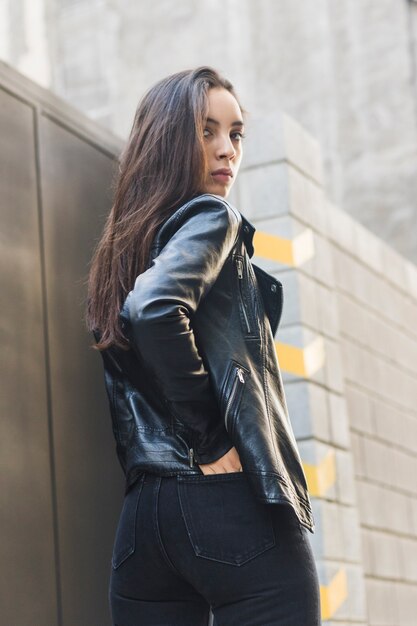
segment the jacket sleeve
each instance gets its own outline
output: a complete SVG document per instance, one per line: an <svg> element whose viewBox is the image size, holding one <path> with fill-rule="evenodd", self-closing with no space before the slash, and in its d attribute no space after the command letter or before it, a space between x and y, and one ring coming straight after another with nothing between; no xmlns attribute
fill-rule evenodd
<svg viewBox="0 0 417 626"><path fill-rule="evenodd" d="M209 463L223 456L233 445L227 433L217 401L210 383L210 378L197 347L192 325L192 318L202 300L212 287L236 241L239 225L238 216L224 203L213 199L213 203L195 203L188 208L185 218L147 270L137 277L133 289L128 295L123 308L128 307L131 333L131 341L147 368L151 370L161 389L170 410L191 432L196 463Z"/></svg>

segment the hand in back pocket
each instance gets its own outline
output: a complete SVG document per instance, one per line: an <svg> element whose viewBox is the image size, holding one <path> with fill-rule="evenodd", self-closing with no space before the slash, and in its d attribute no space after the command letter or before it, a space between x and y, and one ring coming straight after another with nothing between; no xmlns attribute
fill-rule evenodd
<svg viewBox="0 0 417 626"><path fill-rule="evenodd" d="M223 456L216 460L210 463L206 464L200 464L198 465L204 475L209 475L222 473L237 472L242 471L242 468L239 455L235 447L234 446L226 452Z"/></svg>

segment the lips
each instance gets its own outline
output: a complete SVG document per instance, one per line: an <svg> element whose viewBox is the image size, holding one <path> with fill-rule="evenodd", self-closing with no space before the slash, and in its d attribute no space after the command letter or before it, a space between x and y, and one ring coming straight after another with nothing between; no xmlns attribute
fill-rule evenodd
<svg viewBox="0 0 417 626"><path fill-rule="evenodd" d="M221 168L212 172L212 176L221 175L233 177L232 170L229 168Z"/></svg>

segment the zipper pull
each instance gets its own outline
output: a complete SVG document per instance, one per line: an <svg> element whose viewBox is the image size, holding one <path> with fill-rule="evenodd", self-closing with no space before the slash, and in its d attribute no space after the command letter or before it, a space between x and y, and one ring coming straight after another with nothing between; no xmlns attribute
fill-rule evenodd
<svg viewBox="0 0 417 626"><path fill-rule="evenodd" d="M239 280L243 278L243 262L241 258L240 257L236 257L237 268Z"/></svg>
<svg viewBox="0 0 417 626"><path fill-rule="evenodd" d="M189 451L189 455L190 467L193 467L194 465L194 452L193 448L190 448Z"/></svg>
<svg viewBox="0 0 417 626"><path fill-rule="evenodd" d="M240 381L242 383L246 382L245 381L243 374L242 369L238 367L237 369L237 373Z"/></svg>

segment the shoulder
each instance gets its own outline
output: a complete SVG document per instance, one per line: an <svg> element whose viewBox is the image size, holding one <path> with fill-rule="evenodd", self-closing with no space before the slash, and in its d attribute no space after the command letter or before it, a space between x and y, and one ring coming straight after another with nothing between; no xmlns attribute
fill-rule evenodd
<svg viewBox="0 0 417 626"><path fill-rule="evenodd" d="M220 196L208 193L204 193L193 198L182 205L165 221L159 232L154 245L157 247L161 247L180 229L184 227L188 224L201 225L202 231L218 230L219 229L227 233L237 235L242 224L242 217L237 208Z"/></svg>
<svg viewBox="0 0 417 626"><path fill-rule="evenodd" d="M218 217L222 217L233 225L239 226L242 220L240 212L229 202L217 194L204 193L195 197L180 207L172 217L174 217L176 222L181 222L188 218L189 216L197 214L205 214L214 213Z"/></svg>

